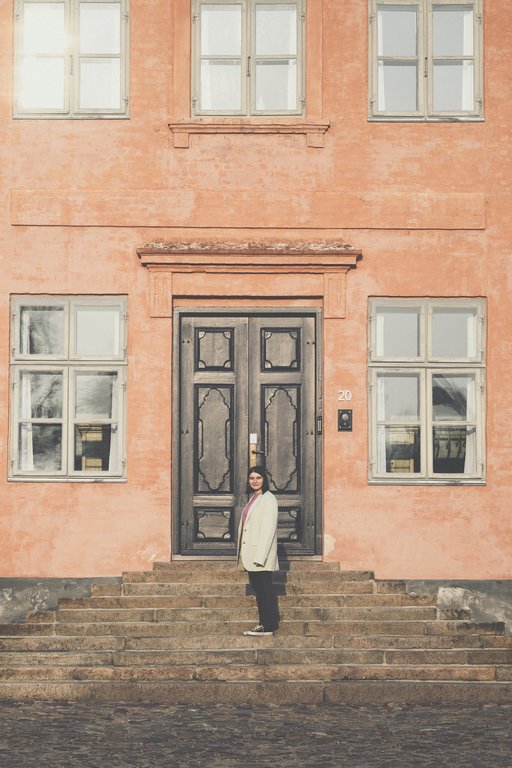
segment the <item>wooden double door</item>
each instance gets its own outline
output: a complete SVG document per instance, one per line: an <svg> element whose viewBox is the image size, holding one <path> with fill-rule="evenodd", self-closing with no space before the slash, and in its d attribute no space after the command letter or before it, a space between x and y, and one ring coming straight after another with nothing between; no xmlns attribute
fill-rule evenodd
<svg viewBox="0 0 512 768"><path fill-rule="evenodd" d="M175 494L173 508L175 552L184 555L227 556L236 552L236 534L241 512L247 500L246 485L248 468L256 464L266 466L271 490L278 499L280 556L321 554L320 507L321 457L320 370L317 345L319 316L315 313L218 314L178 312L175 325L175 361L178 365L177 388L174 401L175 425L174 455L179 457L174 477Z"/></svg>

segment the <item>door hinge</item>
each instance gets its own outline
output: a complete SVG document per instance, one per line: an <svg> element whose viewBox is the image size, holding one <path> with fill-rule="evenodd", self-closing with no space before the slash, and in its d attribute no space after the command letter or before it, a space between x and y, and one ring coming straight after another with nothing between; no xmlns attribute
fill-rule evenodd
<svg viewBox="0 0 512 768"><path fill-rule="evenodd" d="M323 430L323 418L321 415L316 417L316 431L317 435L318 435L322 434Z"/></svg>

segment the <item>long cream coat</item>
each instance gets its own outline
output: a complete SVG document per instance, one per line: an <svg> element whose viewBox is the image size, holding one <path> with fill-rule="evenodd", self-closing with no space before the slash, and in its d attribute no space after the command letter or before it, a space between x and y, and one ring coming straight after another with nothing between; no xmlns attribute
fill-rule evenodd
<svg viewBox="0 0 512 768"><path fill-rule="evenodd" d="M257 571L275 571L279 569L277 554L277 536L278 506L276 498L271 492L267 491L254 501L248 513L243 530L241 520L238 531L238 551L237 566L238 570Z"/></svg>

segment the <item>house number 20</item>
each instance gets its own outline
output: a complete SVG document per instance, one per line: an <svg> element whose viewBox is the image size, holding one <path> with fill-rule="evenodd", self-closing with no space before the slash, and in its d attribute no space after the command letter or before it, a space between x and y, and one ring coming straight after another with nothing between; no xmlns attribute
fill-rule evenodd
<svg viewBox="0 0 512 768"><path fill-rule="evenodd" d="M338 401L346 402L350 402L352 398L352 391L348 389L346 390L338 390Z"/></svg>

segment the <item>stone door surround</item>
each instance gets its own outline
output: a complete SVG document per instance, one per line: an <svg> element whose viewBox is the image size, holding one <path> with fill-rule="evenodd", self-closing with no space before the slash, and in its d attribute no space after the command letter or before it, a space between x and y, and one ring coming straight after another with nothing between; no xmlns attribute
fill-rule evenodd
<svg viewBox="0 0 512 768"><path fill-rule="evenodd" d="M218 242L205 240L190 242L151 242L137 250L141 265L148 269L150 280L150 313L152 317L172 317L173 298L281 299L317 298L322 301L324 318L344 318L346 310L346 281L349 271L355 268L362 257L362 253L342 241L300 241Z"/></svg>

